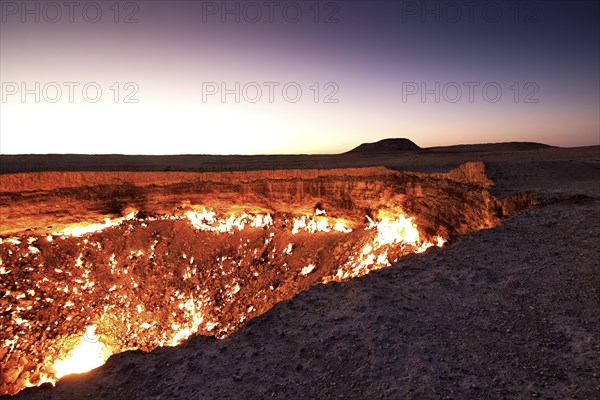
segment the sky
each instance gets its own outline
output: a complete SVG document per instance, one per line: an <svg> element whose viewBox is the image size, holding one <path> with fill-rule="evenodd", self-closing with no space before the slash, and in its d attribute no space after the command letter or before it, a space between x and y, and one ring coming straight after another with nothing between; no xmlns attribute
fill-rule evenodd
<svg viewBox="0 0 600 400"><path fill-rule="evenodd" d="M1 1L0 6L0 154L64 153L97 154L273 154L335 153L349 150L361 143L396 137L406 137L423 147L469 143L532 141L568 147L600 144L600 9L597 1L418 1L152 1Z"/></svg>

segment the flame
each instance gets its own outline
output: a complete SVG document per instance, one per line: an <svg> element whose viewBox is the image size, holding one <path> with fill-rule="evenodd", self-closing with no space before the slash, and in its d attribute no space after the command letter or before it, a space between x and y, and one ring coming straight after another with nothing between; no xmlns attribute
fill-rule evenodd
<svg viewBox="0 0 600 400"><path fill-rule="evenodd" d="M59 379L64 376L70 374L87 372L104 364L111 354L110 350L103 344L95 334L96 327L92 325L87 328L86 332L80 340L80 344L74 349L64 358L55 361L52 367L56 374L55 376Z"/></svg>
<svg viewBox="0 0 600 400"><path fill-rule="evenodd" d="M313 217L304 215L298 218L293 218L293 223L292 234L298 234L301 230L309 233L324 232L330 232L333 230L345 233L352 232L352 229L346 228L344 222L339 220L336 220L323 216L324 212Z"/></svg>
<svg viewBox="0 0 600 400"><path fill-rule="evenodd" d="M232 232L234 228L240 231L244 229L246 225L257 228L266 227L273 224L273 221L270 214L264 215L252 215L245 213L239 216L230 215L228 218L224 219L216 218L216 213L212 210L207 210L203 208L201 211L187 211L186 216L195 228L205 231L220 232L218 233Z"/></svg>
<svg viewBox="0 0 600 400"><path fill-rule="evenodd" d="M437 245L438 247L442 247L446 242L441 236L438 236L437 239Z"/></svg>
<svg viewBox="0 0 600 400"><path fill-rule="evenodd" d="M235 231L234 230L242 231L248 225L255 228L265 228L273 225L273 220L270 214L263 215L258 213L256 215L244 213L238 216L233 215L223 218L219 218L214 210L208 210L203 208L198 211L191 210L187 211L185 215L193 226L197 229L207 231L222 233ZM346 233L352 232L352 229L346 228L344 221L326 217L324 211L317 212L315 216L308 216L304 215L292 219L292 234L298 234L301 230L310 233L336 231Z"/></svg>
<svg viewBox="0 0 600 400"><path fill-rule="evenodd" d="M315 268L315 266L314 264L310 264L307 266L303 267L300 273L302 275L307 275L312 272Z"/></svg>
<svg viewBox="0 0 600 400"><path fill-rule="evenodd" d="M420 235L416 226L413 221L413 219L402 214L400 214L395 220L391 221L386 217L384 217L376 224L371 220L372 226L374 224L377 230L377 235L375 239L375 244L379 246L390 244L402 243L417 244L420 240Z"/></svg>
<svg viewBox="0 0 600 400"><path fill-rule="evenodd" d="M358 255L351 256L348 262L338 269L336 275L324 277L322 282L343 281L364 275L374 270L389 266L398 259L389 260L388 253L390 246L400 244L404 254L411 252L420 253L435 245L428 241L422 241L416 225L412 217L408 217L401 211L397 211L395 219L393 213L381 210L378 214L378 223L368 216L365 216L369 223L365 230L376 230L376 234L372 241L366 244ZM438 247L442 247L445 241L442 237L438 236L436 240Z"/></svg>
<svg viewBox="0 0 600 400"><path fill-rule="evenodd" d="M73 224L68 226L61 232L54 232L51 234L55 236L68 237L80 237L86 234L96 232L102 231L110 227L119 225L125 221L128 221L134 219L137 211L133 210L124 217L114 219L106 218L105 219L104 223L86 224ZM52 236L47 236L47 241L52 241Z"/></svg>

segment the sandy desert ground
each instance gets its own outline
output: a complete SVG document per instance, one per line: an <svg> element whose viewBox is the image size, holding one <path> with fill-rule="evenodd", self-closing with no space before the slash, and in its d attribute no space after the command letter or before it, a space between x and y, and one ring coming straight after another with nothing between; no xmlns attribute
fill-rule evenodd
<svg viewBox="0 0 600 400"><path fill-rule="evenodd" d="M159 348L149 353L134 351L112 356L105 365L89 373L64 378L53 388L49 385L28 389L14 397L20 399L236 399L299 398L340 399L408 398L421 399L564 399L590 399L600 397L600 206L600 146L577 148L533 148L506 145L441 148L428 151L320 156L199 156L161 157L75 156L65 159L58 156L0 157L1 172L57 170L172 170L195 171L352 167L383 165L399 170L445 172L465 161L484 161L488 175L495 183L491 192L501 198L527 190L539 195L542 203L489 229L457 237L444 247L405 257L393 266L347 282L314 286L290 300L280 303L223 341L196 335L180 346Z"/></svg>

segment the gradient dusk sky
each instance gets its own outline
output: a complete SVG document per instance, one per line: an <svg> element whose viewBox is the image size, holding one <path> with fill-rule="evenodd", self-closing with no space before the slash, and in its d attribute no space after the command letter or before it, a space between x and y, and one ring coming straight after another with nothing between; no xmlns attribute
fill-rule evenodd
<svg viewBox="0 0 600 400"><path fill-rule="evenodd" d="M561 146L600 145L600 13L598 1L294 1L77 1L1 1L0 78L2 85L0 117L0 153L5 154L42 153L209 154L261 154L332 153L345 151L359 144L392 137L408 137L422 147L468 143L532 141Z"/></svg>

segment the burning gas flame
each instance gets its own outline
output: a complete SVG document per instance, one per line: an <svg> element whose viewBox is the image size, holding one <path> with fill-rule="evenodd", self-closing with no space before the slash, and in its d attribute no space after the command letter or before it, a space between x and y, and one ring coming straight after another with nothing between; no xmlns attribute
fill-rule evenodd
<svg viewBox="0 0 600 400"><path fill-rule="evenodd" d="M323 278L323 282L326 283L333 280L338 281L343 281L364 275L369 273L370 271L387 267L398 259L388 259L388 250L390 245L399 245L406 248L405 253L413 252L420 253L435 245L427 241L421 241L420 234L412 217L408 217L401 211L391 214L382 210L378 214L378 223L368 216L369 225L364 229L369 230L375 229L377 233L371 242L367 243L359 254L351 257L343 266L339 268L336 275ZM445 242L443 238L438 236L436 240L438 247L442 247Z"/></svg>
<svg viewBox="0 0 600 400"><path fill-rule="evenodd" d="M137 211L133 210L124 217L115 219L105 218L104 223L86 224L77 224L71 225L67 227L61 232L53 232L52 234L55 236L70 237L68 236L80 237L86 234L96 232L102 231L110 227L119 225L125 221L131 220L135 218L136 212ZM48 241L52 241L52 236L48 236L47 239Z"/></svg>
<svg viewBox="0 0 600 400"><path fill-rule="evenodd" d="M228 218L224 219L217 218L215 212L211 210L207 210L203 208L201 211L195 211L191 210L186 213L186 215L192 225L197 229L208 231L223 233L226 232L232 232L234 227L235 228L240 231L244 229L246 225L257 228L267 227L274 222L269 214L265 215L252 215L244 213L239 216L230 215Z"/></svg>
<svg viewBox="0 0 600 400"><path fill-rule="evenodd" d="M314 216L303 216L293 219L293 223L292 234L297 234L301 231L310 232L308 233L337 231L339 232L348 233L352 231L352 229L346 228L344 222L323 216L324 215L324 211Z"/></svg>
<svg viewBox="0 0 600 400"><path fill-rule="evenodd" d="M92 325L87 328L85 334L81 337L79 345L74 349L64 358L55 361L52 367L56 374L56 378L60 379L62 377L70 374L87 372L104 364L111 354L111 352L99 339L95 334L96 327Z"/></svg>

